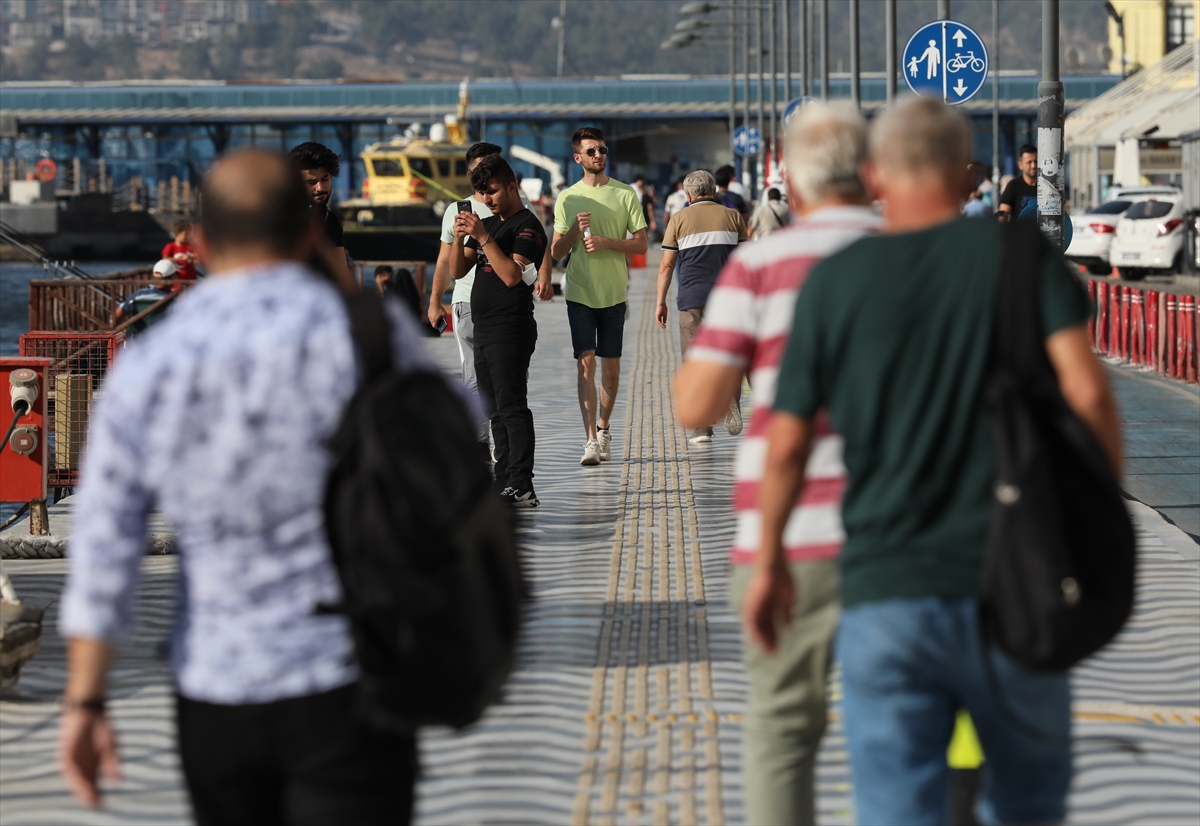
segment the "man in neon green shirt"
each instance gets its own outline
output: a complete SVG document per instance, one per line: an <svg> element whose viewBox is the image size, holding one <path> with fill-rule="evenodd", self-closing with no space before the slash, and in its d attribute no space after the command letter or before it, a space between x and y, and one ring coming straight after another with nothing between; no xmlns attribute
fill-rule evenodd
<svg viewBox="0 0 1200 826"><path fill-rule="evenodd" d="M626 254L644 254L647 249L646 222L637 193L628 185L614 180L605 174L608 150L601 129L586 127L577 130L571 138L575 161L583 168L583 180L562 191L556 202L552 256L559 260L571 253L564 286L574 354L578 365L577 391L587 439L580 465L593 466L611 458L609 421L618 389L628 275ZM601 388L597 399L595 357L601 358Z"/></svg>

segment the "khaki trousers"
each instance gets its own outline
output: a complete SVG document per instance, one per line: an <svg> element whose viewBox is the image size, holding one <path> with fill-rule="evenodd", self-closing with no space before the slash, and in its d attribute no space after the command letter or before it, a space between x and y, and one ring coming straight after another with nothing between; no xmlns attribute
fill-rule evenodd
<svg viewBox="0 0 1200 826"><path fill-rule="evenodd" d="M815 767L818 748L827 723L827 684L840 608L840 580L836 560L790 563L796 594L791 623L781 632L776 653L768 655L743 635L744 660L751 686L744 730L743 785L747 825L756 826L815 823ZM733 607L740 617L746 587L754 571L752 564L733 567L730 595Z"/></svg>

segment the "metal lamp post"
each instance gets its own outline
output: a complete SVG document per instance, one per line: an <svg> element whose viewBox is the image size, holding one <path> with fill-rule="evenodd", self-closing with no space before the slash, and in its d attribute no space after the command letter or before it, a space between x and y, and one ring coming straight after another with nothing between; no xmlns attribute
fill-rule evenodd
<svg viewBox="0 0 1200 826"><path fill-rule="evenodd" d="M897 32L896 0L886 0L885 7L885 26L886 32L885 55L885 75L886 103L890 108L896 100L897 48L896 40Z"/></svg>
<svg viewBox="0 0 1200 826"><path fill-rule="evenodd" d="M821 13L820 49L822 62L821 79L821 99L828 102L830 95L830 80L829 76L830 70L829 45L829 0L821 0Z"/></svg>
<svg viewBox="0 0 1200 826"><path fill-rule="evenodd" d="M859 34L860 29L859 10L859 0L849 0L850 67L851 71L851 98L855 108L861 108L861 74L859 48L860 39Z"/></svg>
<svg viewBox="0 0 1200 826"><path fill-rule="evenodd" d="M774 8L775 0L731 0L722 3L695 0L680 7L680 14L693 17L676 24L677 33L660 45L664 49L683 48L695 42L728 42L730 47L730 116L731 138L735 123L736 102L734 65L737 30L741 27L743 44L743 125L750 122L749 100L750 96L749 80L750 28L754 26L756 43L757 107L757 126L760 135L764 135L765 105L764 72L764 12ZM777 102L774 98L777 94L776 58L772 19L771 65L772 69L772 121L776 119ZM730 39L700 37L701 30L726 26ZM726 21L710 21L700 17L720 9L729 9L730 19Z"/></svg>
<svg viewBox="0 0 1200 826"><path fill-rule="evenodd" d="M1037 218L1040 229L1051 243L1061 250L1063 245L1063 156L1064 88L1059 75L1059 0L1042 0L1042 79L1037 88L1038 117L1037 142L1038 149Z"/></svg>
<svg viewBox="0 0 1200 826"><path fill-rule="evenodd" d="M1123 79L1127 76L1127 69L1126 62L1127 58L1126 37L1124 23L1124 15L1118 13L1109 0L1105 0L1104 6L1109 17L1116 23L1118 32L1121 42L1121 54L1120 58L1121 66L1121 75Z"/></svg>

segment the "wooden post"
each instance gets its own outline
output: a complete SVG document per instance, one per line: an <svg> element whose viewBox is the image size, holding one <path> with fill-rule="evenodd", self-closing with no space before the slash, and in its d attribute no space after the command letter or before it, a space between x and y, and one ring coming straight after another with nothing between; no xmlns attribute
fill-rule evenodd
<svg viewBox="0 0 1200 826"><path fill-rule="evenodd" d="M83 190L82 184L83 176L81 159L77 156L72 159L73 179L73 183L72 188L75 193L81 193Z"/></svg>
<svg viewBox="0 0 1200 826"><path fill-rule="evenodd" d="M50 534L49 516L45 499L30 501L30 535L45 536Z"/></svg>
<svg viewBox="0 0 1200 826"><path fill-rule="evenodd" d="M182 184L182 198L184 206L184 211L190 216L193 211L193 207L192 190L190 181L185 180Z"/></svg>
<svg viewBox="0 0 1200 826"><path fill-rule="evenodd" d="M179 198L180 192L180 182L178 176L172 176L171 181L171 211L177 214L180 210L180 202Z"/></svg>

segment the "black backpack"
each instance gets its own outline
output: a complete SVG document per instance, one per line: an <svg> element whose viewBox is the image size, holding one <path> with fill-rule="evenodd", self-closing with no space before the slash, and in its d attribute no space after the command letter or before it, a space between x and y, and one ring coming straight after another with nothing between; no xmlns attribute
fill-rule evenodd
<svg viewBox="0 0 1200 826"><path fill-rule="evenodd" d="M491 476L480 458L476 432L462 399L441 375L427 372L398 373L392 369L391 338L383 301L372 289L344 297L363 377L329 445L335 459L325 493L326 530L344 592L344 604L331 608L349 616L359 673L359 707L366 721L380 728L407 732L420 725L467 726L497 699L513 666L523 590L514 530L507 508L493 489Z"/></svg>
<svg viewBox="0 0 1200 826"><path fill-rule="evenodd" d="M1133 528L1115 475L1095 437L1064 401L1045 349L1041 320L1041 276L1043 255L1051 254L1035 223L1018 221L1001 226L1003 239L994 345L995 361L987 392L993 419L996 468L991 523L983 567L980 607L984 636L1023 665L1037 670L1064 670L1100 649L1118 633L1133 607L1136 548Z"/></svg>

